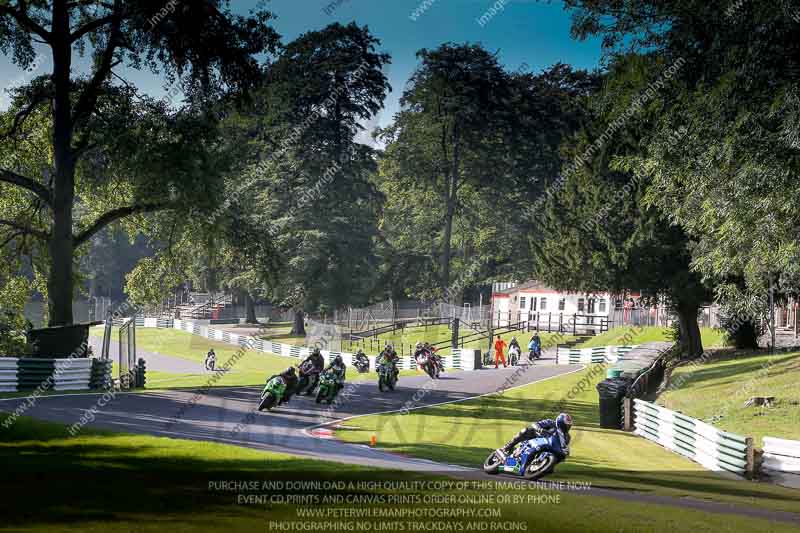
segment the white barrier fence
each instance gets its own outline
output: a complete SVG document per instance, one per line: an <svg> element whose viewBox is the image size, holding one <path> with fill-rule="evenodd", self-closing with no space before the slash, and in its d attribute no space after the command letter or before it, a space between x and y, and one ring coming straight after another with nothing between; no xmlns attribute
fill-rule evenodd
<svg viewBox="0 0 800 533"><path fill-rule="evenodd" d="M297 359L306 357L310 352L310 348L301 346L284 344L245 335L240 335L223 330L182 320L174 319L172 328L195 334L216 341L239 346L247 346L254 350ZM464 349L456 349L450 354L442 356L446 369L475 370L477 358L476 353L480 354L480 350ZM348 366L352 365L354 354L345 352L321 350L326 365L335 355L341 355L344 363ZM416 370L416 362L413 357L402 357L398 366L402 370ZM371 370L375 370L376 366L375 362L376 356L367 354ZM149 322L145 321L141 327L162 327Z"/></svg>
<svg viewBox="0 0 800 533"><path fill-rule="evenodd" d="M731 472L738 475L751 477L755 471L754 451L751 438L722 431L704 422L639 399L633 399L635 433L672 451L680 454L700 464L710 470Z"/></svg>
<svg viewBox="0 0 800 533"><path fill-rule="evenodd" d="M763 451L761 467L761 471L777 483L792 488L800 488L800 441L796 441L769 437L763 437Z"/></svg>
<svg viewBox="0 0 800 533"><path fill-rule="evenodd" d="M0 360L0 392L16 392L18 389L18 359L3 357Z"/></svg>
<svg viewBox="0 0 800 533"><path fill-rule="evenodd" d="M45 390L63 391L74 390L89 390L92 374L92 358L72 358L50 359L0 357L0 392L19 392L41 388Z"/></svg>
<svg viewBox="0 0 800 533"><path fill-rule="evenodd" d="M613 363L617 362L623 356L639 345L633 345L631 346L608 346L589 348L578 348L558 347L556 357L557 364L569 365L586 364L594 364L606 362Z"/></svg>

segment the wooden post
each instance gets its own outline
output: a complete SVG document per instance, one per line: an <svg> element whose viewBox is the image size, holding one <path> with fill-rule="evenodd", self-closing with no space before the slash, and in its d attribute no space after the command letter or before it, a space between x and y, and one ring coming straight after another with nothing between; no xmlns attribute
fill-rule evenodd
<svg viewBox="0 0 800 533"><path fill-rule="evenodd" d="M755 452L753 444L753 438L748 436L745 440L746 448L746 457L745 476L749 479L754 479L756 476L756 469Z"/></svg>
<svg viewBox="0 0 800 533"><path fill-rule="evenodd" d="M577 313L575 313L573 317L573 335L577 335Z"/></svg>
<svg viewBox="0 0 800 533"><path fill-rule="evenodd" d="M624 417L623 418L623 431L633 431L633 399L626 396L623 400Z"/></svg>

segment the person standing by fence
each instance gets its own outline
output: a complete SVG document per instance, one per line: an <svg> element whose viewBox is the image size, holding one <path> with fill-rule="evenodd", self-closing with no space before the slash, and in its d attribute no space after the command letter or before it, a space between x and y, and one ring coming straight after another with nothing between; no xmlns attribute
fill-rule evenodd
<svg viewBox="0 0 800 533"><path fill-rule="evenodd" d="M504 350L507 345L498 333L494 344L495 356L495 368L498 368L498 364L502 359L503 368L507 367L507 366L504 354Z"/></svg>

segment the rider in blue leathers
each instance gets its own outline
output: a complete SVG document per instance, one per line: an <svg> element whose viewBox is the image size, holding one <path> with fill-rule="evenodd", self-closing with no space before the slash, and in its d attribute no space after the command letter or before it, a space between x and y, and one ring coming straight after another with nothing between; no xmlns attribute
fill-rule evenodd
<svg viewBox="0 0 800 533"><path fill-rule="evenodd" d="M549 419L545 419L535 422L528 427L524 428L508 443L500 450L507 455L512 453L517 444L524 441L529 440L542 435L551 435L554 433L558 435L562 450L565 456L569 454L569 449L570 437L569 432L572 425L572 417L566 413L560 413L555 420Z"/></svg>
<svg viewBox="0 0 800 533"><path fill-rule="evenodd" d="M533 355L537 357L541 355L541 340L538 333L534 333L528 345L528 349Z"/></svg>

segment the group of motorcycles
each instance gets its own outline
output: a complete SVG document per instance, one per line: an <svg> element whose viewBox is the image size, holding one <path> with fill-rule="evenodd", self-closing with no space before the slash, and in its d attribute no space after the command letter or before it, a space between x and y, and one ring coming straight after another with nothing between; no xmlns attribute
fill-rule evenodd
<svg viewBox="0 0 800 533"><path fill-rule="evenodd" d="M319 369L310 361L304 361L298 368L298 376L294 394L298 396L311 396L316 392L315 399L316 403L325 402L330 405L334 400L340 388L337 383L337 378L334 370L330 369L323 371ZM289 384L284 376L278 375L268 380L262 392L258 410L271 409L279 404L286 394Z"/></svg>
<svg viewBox="0 0 800 533"><path fill-rule="evenodd" d="M334 371L329 368L323 371L309 360L305 360L297 368L297 380L293 394L300 396L310 396L315 394L316 403L332 404L340 388ZM378 377L378 388L382 392L395 390L399 373L396 363L397 358L390 346L386 348L392 352L385 352L379 356L376 370ZM289 384L286 377L282 375L277 375L268 380L261 394L258 410L269 410L278 405L286 395ZM444 370L443 361L433 348L422 346L416 351L415 358L417 366L433 379L438 379ZM353 356L352 366L360 373L365 373L369 371L369 360L362 351Z"/></svg>
<svg viewBox="0 0 800 533"><path fill-rule="evenodd" d="M483 470L490 474L506 473L519 476L529 480L536 480L552 472L557 464L567 457L556 434L544 432L531 439L519 443L511 454L506 454L500 449L493 451L484 463ZM316 403L333 402L340 388L334 370L330 367L322 371L311 360L305 360L297 368L297 382L294 386L294 394L301 396L311 396L316 391ZM289 384L284 376L278 375L268 380L262 392L258 410L271 409L279 404L286 394ZM381 354L377 363L378 387L381 392L394 390L398 379L397 358ZM434 350L423 347L415 353L416 365L423 370L433 379L437 379L444 368L441 359ZM354 356L352 365L360 373L369 372L369 360L362 351ZM519 348L509 351L510 363L516 365L519 359ZM528 358L532 361L541 357L541 349L529 351Z"/></svg>

